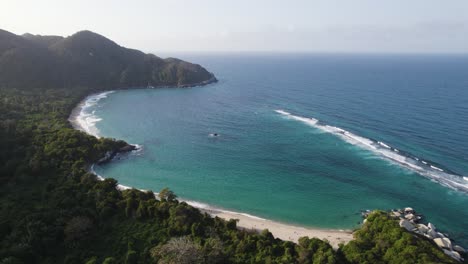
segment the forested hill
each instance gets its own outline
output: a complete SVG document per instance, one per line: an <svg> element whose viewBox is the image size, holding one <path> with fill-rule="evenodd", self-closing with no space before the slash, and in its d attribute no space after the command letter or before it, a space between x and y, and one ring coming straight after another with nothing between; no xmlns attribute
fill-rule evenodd
<svg viewBox="0 0 468 264"><path fill-rule="evenodd" d="M215 76L199 65L193 64L173 58L163 59L151 54L146 54L141 51L125 48L106 38L90 31L81 31L68 37L32 35L32 34L17 35L0 29L0 87L31 88L63 88L80 86L104 89L109 89L133 87L160 86L189 86L216 81Z"/></svg>
<svg viewBox="0 0 468 264"><path fill-rule="evenodd" d="M90 32L80 32L70 37L24 35L18 36L5 31L0 32L0 264L59 263L75 264L148 263L198 264L207 263L384 263L459 263L443 253L431 240L413 234L400 227L397 220L382 212L375 212L355 235L355 239L335 251L327 242L314 238L301 238L297 244L277 239L267 230L260 232L236 229L236 220L227 221L209 216L183 202L179 202L169 189L161 190L158 200L152 191L144 192L135 189L119 191L115 179L98 180L96 176L88 171L89 165L95 163L108 153L118 151L126 147L126 142L104 138L96 138L71 128L67 120L73 107L87 94L105 89L131 86L162 85L184 86L213 81L214 77L200 66L173 59L163 60L155 56L124 48L101 36Z"/></svg>

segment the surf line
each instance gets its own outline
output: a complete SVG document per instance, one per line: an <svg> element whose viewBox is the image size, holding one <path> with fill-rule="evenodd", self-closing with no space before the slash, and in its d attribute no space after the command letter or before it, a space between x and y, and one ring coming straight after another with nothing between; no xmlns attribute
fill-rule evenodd
<svg viewBox="0 0 468 264"><path fill-rule="evenodd" d="M468 185L467 178L460 175L453 174L429 162L401 151L381 141L377 141L357 135L344 129L338 127L325 124L317 119L295 115L282 109L279 109L274 111L287 119L298 121L336 136L348 143L369 151L375 154L414 172L446 187L456 190L466 192L468 193Z"/></svg>

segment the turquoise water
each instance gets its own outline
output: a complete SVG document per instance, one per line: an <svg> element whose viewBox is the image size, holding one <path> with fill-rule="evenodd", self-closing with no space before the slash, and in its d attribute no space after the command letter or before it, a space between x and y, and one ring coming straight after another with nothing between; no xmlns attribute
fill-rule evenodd
<svg viewBox="0 0 468 264"><path fill-rule="evenodd" d="M117 179L123 185L156 191L168 186L183 198L217 207L298 225L329 228L355 228L360 220L360 210L413 207L462 244L467 245L468 181L463 179L468 173L468 57L462 56L268 55L239 54L185 55L181 58L204 65L218 77L220 83L188 89L147 89L118 91L90 100L84 111L90 127L94 126L99 135L122 139L142 146L142 150L115 162L94 168L100 175Z"/></svg>

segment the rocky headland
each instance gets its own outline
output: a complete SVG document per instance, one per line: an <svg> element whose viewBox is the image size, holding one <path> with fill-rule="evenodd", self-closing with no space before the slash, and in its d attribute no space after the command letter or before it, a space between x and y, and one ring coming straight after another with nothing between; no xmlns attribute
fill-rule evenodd
<svg viewBox="0 0 468 264"><path fill-rule="evenodd" d="M417 213L412 207L407 207L403 209L394 209L387 213L397 221L399 221L399 225L406 230L422 238L427 239L431 241L436 245L447 255L458 261L462 262L466 257L467 251L462 247L456 244L449 238L449 234L443 233L437 229L435 225L429 222L424 224L424 215ZM365 224L367 220L367 216L373 212L369 210L362 213L364 220Z"/></svg>

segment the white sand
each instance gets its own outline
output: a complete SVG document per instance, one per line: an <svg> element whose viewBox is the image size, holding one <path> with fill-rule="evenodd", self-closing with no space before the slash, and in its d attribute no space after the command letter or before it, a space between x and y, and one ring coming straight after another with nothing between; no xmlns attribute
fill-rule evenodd
<svg viewBox="0 0 468 264"><path fill-rule="evenodd" d="M315 237L324 240L328 240L331 245L336 249L340 243L346 243L353 239L352 231L348 230L330 230L314 228L308 228L295 226L255 217L251 217L243 214L212 209L200 209L201 211L206 212L214 217L216 216L226 220L233 219L237 219L239 220L237 224L238 227L250 230L254 230L259 232L267 228L272 233L274 237L289 241L295 242L297 243L299 238L302 237L307 236L311 238Z"/></svg>

